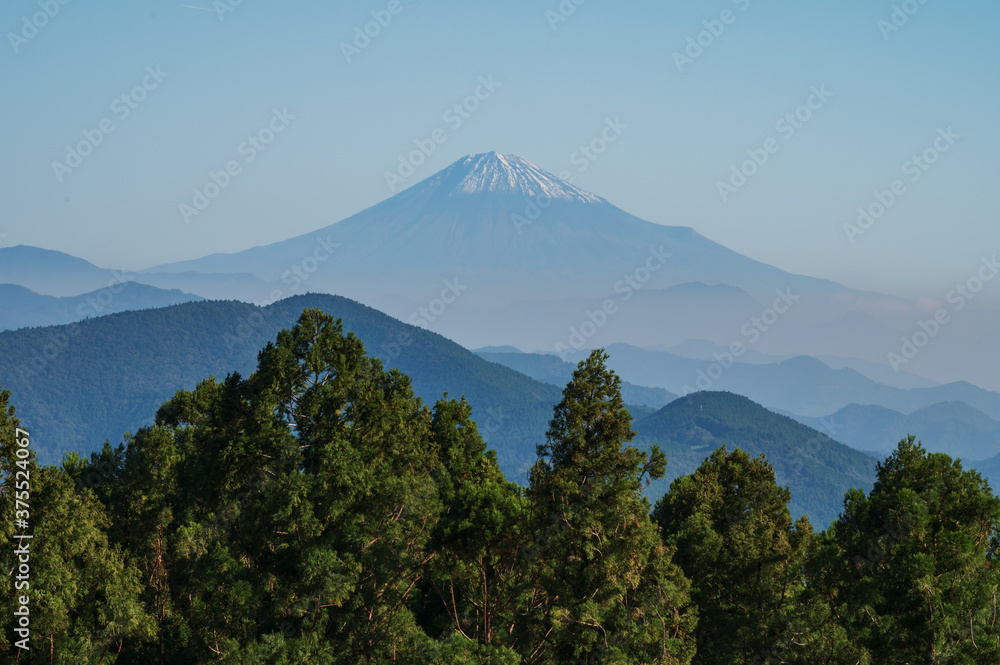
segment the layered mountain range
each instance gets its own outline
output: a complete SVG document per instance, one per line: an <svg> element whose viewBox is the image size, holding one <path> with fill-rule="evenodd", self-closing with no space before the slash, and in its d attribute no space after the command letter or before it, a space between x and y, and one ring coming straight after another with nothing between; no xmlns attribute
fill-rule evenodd
<svg viewBox="0 0 1000 665"><path fill-rule="evenodd" d="M1000 316L972 300L924 340L914 338L946 303L904 299L851 289L827 280L792 274L737 253L685 226L666 226L645 221L517 156L490 153L466 156L436 174L354 216L282 242L135 271L107 270L65 253L24 246L0 248L0 330L69 323L116 312L157 308L201 299L236 300L264 306L309 292L345 295L408 323L442 334L468 348L503 344L502 357L488 358L554 386L565 382L575 360L600 345L612 350L611 366L625 378L628 398L635 408L660 408L676 395L705 390L729 390L816 427L831 416L852 446L882 453L901 429L920 426L932 435L930 444L979 460L995 455L1000 381L991 344ZM891 353L904 362L890 367Z"/></svg>
<svg viewBox="0 0 1000 665"><path fill-rule="evenodd" d="M887 365L895 353L894 371L909 371L940 383L963 379L991 389L1000 389L1000 377L983 358L992 358L989 340L1000 316L976 301L967 302L931 340L920 339L921 323L952 307L945 300L920 302L847 288L830 281L792 274L737 253L685 226L668 226L644 221L516 156L488 153L464 157L440 172L351 217L283 242L154 267L127 278L154 287L212 299L237 299L262 305L310 291L349 296L401 319L432 329L470 348L508 344L527 351L562 352L620 342L642 347L670 347L696 340L725 348L740 342L750 351L779 355L831 356ZM0 283L19 284L45 296L73 296L100 289L121 276L65 255L39 255L40 250L16 247L0 250ZM919 347L905 345L916 334Z"/></svg>

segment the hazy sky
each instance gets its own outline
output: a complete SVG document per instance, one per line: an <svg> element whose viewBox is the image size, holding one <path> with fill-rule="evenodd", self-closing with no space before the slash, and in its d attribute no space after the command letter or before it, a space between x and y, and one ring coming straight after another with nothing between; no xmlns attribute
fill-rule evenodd
<svg viewBox="0 0 1000 665"><path fill-rule="evenodd" d="M688 226L744 254L797 273L820 276L858 287L914 297L940 295L969 276L984 254L1000 253L997 202L998 108L1000 108L1000 4L984 0L715 0L710 2L609 2L608 0L449 2L432 0L377 0L367 2L188 0L85 3L82 0L8 0L0 6L0 237L5 245L28 244L68 252L109 268L141 268L281 240L340 220L391 195L385 176L434 132L445 139L405 182L405 188L467 154L493 150L518 154L556 174L569 170L575 183L654 223ZM179 206L197 204L195 193L231 166L227 186L186 224ZM858 209L896 198L852 245L843 225L857 222ZM578 151L600 138L608 121L622 130L593 162ZM752 177L721 195L718 184L755 153ZM456 113L454 106L479 91L481 99ZM909 161L925 152L933 164ZM84 142L80 159L66 153Z"/></svg>

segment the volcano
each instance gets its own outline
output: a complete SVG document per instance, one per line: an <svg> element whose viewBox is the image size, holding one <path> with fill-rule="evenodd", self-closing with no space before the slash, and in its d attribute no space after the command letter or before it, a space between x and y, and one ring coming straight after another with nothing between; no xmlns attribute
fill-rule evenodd
<svg viewBox="0 0 1000 665"><path fill-rule="evenodd" d="M419 302L439 290L444 279L458 279L467 286L468 300L500 306L520 301L601 297L612 293L623 276L642 270L652 255L671 258L643 284L648 289L663 289L692 282L735 284L752 295L768 299L775 289L795 286L834 293L846 290L832 282L792 275L729 250L687 227L658 225L634 217L599 196L576 187L520 157L492 152L468 156L404 191L345 220L295 238L233 254L216 255L153 268L148 272L249 274L267 282L303 283L309 290L335 293L366 301L394 296Z"/></svg>
<svg viewBox="0 0 1000 665"><path fill-rule="evenodd" d="M353 216L310 233L270 245L152 268L143 279L163 288L180 288L203 295L195 286L199 275L211 276L219 284L251 281L259 286L248 299L246 292L220 295L263 304L308 291L345 295L415 325L425 326L471 348L493 344L509 344L556 353L581 341L592 347L621 341L641 346L679 344L694 338L728 346L755 317L765 315L779 293L796 306L763 336L757 351L778 350L782 353L823 353L873 359L872 339L892 343L896 328L913 322L911 306L900 299L852 290L830 281L792 274L739 254L685 226L670 226L647 222L517 156L492 152L466 156L421 182ZM851 335L843 335L844 321L850 322Z"/></svg>

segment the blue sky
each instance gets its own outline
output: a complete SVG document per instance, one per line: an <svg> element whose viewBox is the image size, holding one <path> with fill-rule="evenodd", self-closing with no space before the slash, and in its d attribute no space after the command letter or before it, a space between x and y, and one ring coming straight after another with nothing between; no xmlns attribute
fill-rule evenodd
<svg viewBox="0 0 1000 665"><path fill-rule="evenodd" d="M100 3L10 0L0 7L0 77L4 121L0 127L0 230L5 245L27 244L65 251L106 267L133 269L274 242L338 221L391 195L384 174L440 127L447 137L405 183L407 187L466 154L493 150L520 155L554 173L571 172L575 182L649 222L688 226L742 253L793 272L828 278L855 287L908 296L940 297L1000 248L996 186L1000 96L1000 5L994 2L847 0L836 3L749 0L678 3L585 1L555 24L559 1L447 2L409 0L344 3L186 0L172 3L145 1ZM187 223L178 209L232 162L239 168L209 205ZM845 228L899 180L904 187L881 218L850 243ZM725 202L717 184L769 143L775 150ZM481 76L499 84L459 126L444 115L477 89ZM392 18L366 46L346 58L341 46L373 20L372 11ZM627 129L592 162L578 153L615 119ZM67 160L66 148L87 140L84 131L102 140L70 172L52 167ZM259 152L244 141L270 126L277 108L283 130ZM914 181L905 164L929 148L937 159ZM878 26L905 4L912 14L892 33ZM776 123L797 110L810 117L790 135ZM675 56L702 34L702 51L679 68ZM52 15L36 33L23 24L46 6ZM953 139L941 153L932 146L950 127ZM827 100L810 99L813 87L831 93Z"/></svg>

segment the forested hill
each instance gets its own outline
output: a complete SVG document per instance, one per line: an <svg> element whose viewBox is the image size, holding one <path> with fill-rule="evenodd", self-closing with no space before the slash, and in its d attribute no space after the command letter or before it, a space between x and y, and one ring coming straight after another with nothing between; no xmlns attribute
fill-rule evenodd
<svg viewBox="0 0 1000 665"><path fill-rule="evenodd" d="M666 454L669 462L662 487L651 486L649 494L658 496L667 490L665 484L673 478L690 473L715 449L725 445L730 450L739 448L753 455L764 454L774 467L777 482L791 489L790 509L795 518L806 513L815 526L825 527L835 519L842 507L842 499L848 489L870 490L875 477L876 460L790 418L774 413L745 397L726 392L700 392L681 398L635 424L639 443L658 443Z"/></svg>
<svg viewBox="0 0 1000 665"><path fill-rule="evenodd" d="M283 300L264 308L233 301L195 302L159 309L121 313L64 326L0 332L0 384L11 390L23 421L32 425L40 461L57 464L65 451L97 451L106 439L118 443L124 433L151 424L158 407L180 389L190 389L211 374L221 378L234 371L247 376L256 365L257 353L283 329L291 328L306 307L315 307L342 319L346 331L352 331L364 342L367 354L380 357L387 367L397 367L412 377L415 392L431 405L447 391L451 397L467 396L483 436L498 453L501 466L509 478L524 482L525 472L535 458L535 446L541 442L561 389L531 379L508 368L485 361L442 336L399 321L349 299L328 295L307 294Z"/></svg>
<svg viewBox="0 0 1000 665"><path fill-rule="evenodd" d="M403 373L385 371L337 319L313 307L262 351L252 376L202 381L194 391L180 391L157 411L155 427L141 429L127 446L105 447L87 459L68 454L59 466L37 465L35 426L20 420L8 392L0 386L0 536L14 545L0 550L0 602L17 621L0 633L3 663L284 663L451 665L782 663L831 665L1000 662L1000 636L995 618L1000 550L1000 502L980 476L944 454L930 454L909 436L879 466L871 492L846 491L842 516L821 533L788 512L791 498L765 457L719 447L652 506L642 494L648 480L663 479L668 458L658 446L645 453L630 446L633 424L605 350L594 351L579 365L563 392L524 486L506 480L473 421L467 401L439 400L428 411ZM784 456L783 465L822 486L817 464L845 475L857 462L807 428L793 426L734 394L702 393L675 401L639 427L693 453L720 442L756 445ZM797 465L797 448L814 458Z"/></svg>
<svg viewBox="0 0 1000 665"><path fill-rule="evenodd" d="M367 353L410 375L415 393L430 406L446 392L453 398L467 397L482 436L497 453L501 468L508 478L523 484L562 392L560 387L535 380L502 365L485 360L440 335L404 323L354 301L337 296L310 294L287 299L264 308L233 301L194 302L161 309L121 313L65 326L0 332L0 384L10 389L24 421L31 424L40 461L58 464L66 451L88 452L100 449L105 440L120 443L124 434L151 424L159 406L181 389L191 389L208 376L224 377L235 371L246 377L256 367L257 355L283 329L291 328L305 308L317 308L343 320L344 330L353 332L364 342ZM635 423L640 448L659 443L668 455L667 479L692 472L716 446L740 447L754 454L763 453L774 463L779 480L793 488L793 512L808 514L816 525L825 526L837 515L845 489L870 486L875 461L795 422L770 412L744 398L723 392L686 397ZM666 480L649 487L648 496L654 502L668 489ZM817 450L807 453L810 441L822 442ZM707 413L690 413L693 403Z"/></svg>

